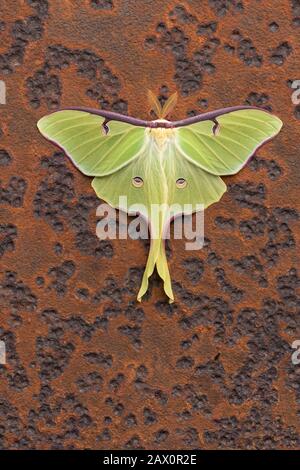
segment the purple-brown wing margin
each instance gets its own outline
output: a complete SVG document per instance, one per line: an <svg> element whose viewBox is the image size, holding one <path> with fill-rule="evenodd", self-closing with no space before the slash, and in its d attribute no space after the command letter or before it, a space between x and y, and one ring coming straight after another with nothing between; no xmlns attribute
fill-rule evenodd
<svg viewBox="0 0 300 470"><path fill-rule="evenodd" d="M241 110L254 109L269 112L258 107L250 106L233 106L205 113L180 120L174 121L158 121L156 120L152 121L136 118L111 111L103 110L99 110L94 108L84 107L68 107L60 109L62 110L74 110L86 112L104 117L107 123L112 120L124 122L136 126L155 128L174 128L188 126L188 125L208 120L214 121L221 116L232 112Z"/></svg>

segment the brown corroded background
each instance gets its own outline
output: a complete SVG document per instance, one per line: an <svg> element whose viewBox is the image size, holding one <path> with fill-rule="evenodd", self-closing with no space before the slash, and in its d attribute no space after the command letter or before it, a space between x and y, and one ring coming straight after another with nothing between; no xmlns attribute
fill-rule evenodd
<svg viewBox="0 0 300 470"><path fill-rule="evenodd" d="M0 367L0 447L12 449L90 448L94 449L283 448L299 449L300 367L291 363L292 342L300 337L297 265L299 178L299 128L300 108L291 103L291 81L300 78L300 0L188 0L184 1L132 0L2 0L0 8L0 77L7 85L7 105L0 105L0 258L0 337L7 345L7 364ZM147 253L147 244L141 241L98 241L95 234L97 201L87 178L80 174L63 155L41 137L36 128L37 119L59 106L78 105L106 108L144 118L148 114L145 89L150 88L163 100L177 89L180 96L174 119L221 107L246 103L262 106L280 116L285 128L275 140L263 148L242 172L226 180L229 190L219 203L206 210L205 247L201 252L185 252L183 240L170 241L168 251L177 302L169 307L157 278L152 279L150 294L141 305L135 299Z"/></svg>

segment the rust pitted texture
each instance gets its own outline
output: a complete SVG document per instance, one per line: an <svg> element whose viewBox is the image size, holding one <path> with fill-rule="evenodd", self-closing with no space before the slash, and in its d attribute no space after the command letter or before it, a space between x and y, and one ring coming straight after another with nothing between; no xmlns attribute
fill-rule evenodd
<svg viewBox="0 0 300 470"><path fill-rule="evenodd" d="M292 364L292 342L300 338L298 286L299 206L299 105L292 104L292 81L300 78L300 1L203 0L169 1L147 0L64 0L2 0L0 10L0 80L6 81L7 105L0 105L0 258L0 338L7 346L7 364L0 367L0 447L11 449L91 448L95 449L288 448L299 449L300 367ZM227 106L242 105L263 106L284 120L283 131L270 143L262 148L243 171L225 179L229 189L221 201L205 211L205 247L200 251L185 251L183 240L172 240L167 246L176 302L169 306L157 276L152 278L150 293L141 305L135 301L148 250L148 242L131 240L99 241L95 232L97 199L90 185L91 180L79 173L65 156L42 138L35 125L40 117L60 107L76 106L97 107L149 119L146 91L149 87L163 101L177 89L180 101L171 118L178 119Z"/></svg>

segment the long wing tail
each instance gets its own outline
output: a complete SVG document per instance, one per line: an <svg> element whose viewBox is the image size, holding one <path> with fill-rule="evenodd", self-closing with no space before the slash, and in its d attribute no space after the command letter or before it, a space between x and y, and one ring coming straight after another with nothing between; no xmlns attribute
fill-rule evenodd
<svg viewBox="0 0 300 470"><path fill-rule="evenodd" d="M159 275L164 282L164 290L166 294L169 298L169 303L174 302L174 297L171 284L171 280L165 251L165 241L161 237L156 239L152 239L151 242L148 258L145 270L143 276L141 286L137 298L138 301L141 301L143 296L147 292L149 283L149 278L153 273L155 266Z"/></svg>

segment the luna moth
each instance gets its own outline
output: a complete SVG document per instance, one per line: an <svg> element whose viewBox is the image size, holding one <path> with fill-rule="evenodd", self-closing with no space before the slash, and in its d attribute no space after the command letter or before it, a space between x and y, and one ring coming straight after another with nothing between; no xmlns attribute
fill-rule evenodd
<svg viewBox="0 0 300 470"><path fill-rule="evenodd" d="M165 250L163 233L171 221L167 209L158 213L151 210L152 206L157 204L166 207L177 204L181 207L188 203L194 212L198 203L205 208L220 200L227 188L220 176L237 174L257 150L262 145L278 134L282 126L281 120L262 109L251 106L234 106L175 121L166 120L176 104L177 94L172 94L162 107L153 93L149 92L151 108L158 118L153 120L144 120L105 110L80 107L72 107L59 110L41 118L38 123L38 128L42 135L62 149L82 173L93 177L92 186L98 197L117 209L125 210L119 203L119 195L126 195L129 206L140 202L147 209L143 215L147 220L151 239L150 249L137 300L141 301L148 288L149 278L156 267L158 273L164 284L164 290L170 302L174 301L170 275ZM180 211L171 216L180 215Z"/></svg>

